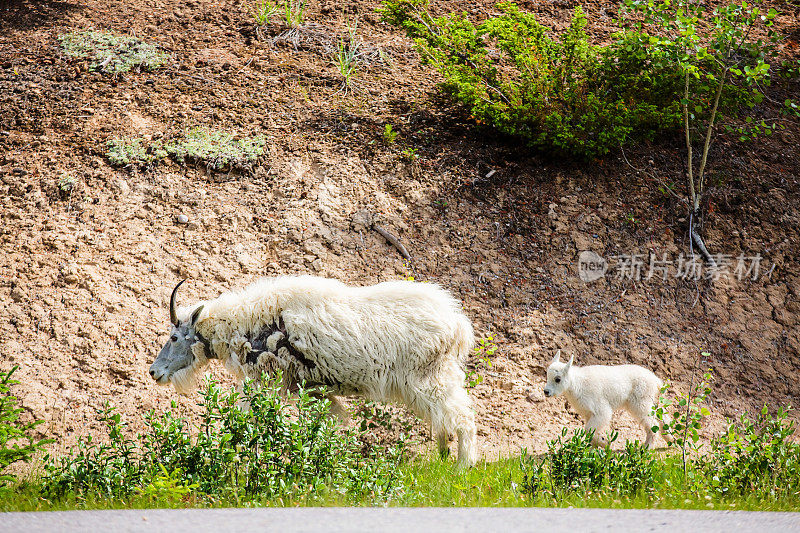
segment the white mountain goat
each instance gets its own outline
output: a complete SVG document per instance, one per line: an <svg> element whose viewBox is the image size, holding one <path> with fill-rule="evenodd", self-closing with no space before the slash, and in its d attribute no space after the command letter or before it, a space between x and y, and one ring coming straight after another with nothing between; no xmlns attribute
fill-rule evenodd
<svg viewBox="0 0 800 533"><path fill-rule="evenodd" d="M560 361L560 349L551 362L547 370L547 383L544 389L545 396L549 397L564 394L569 403L586 421L585 430L594 430L593 445L607 445L607 439L603 433L608 427L614 412L622 408L627 409L645 429L646 435L645 446L651 447L654 435L652 429L655 425L660 427L665 438L669 438L663 432L663 423L653 416L653 408L662 386L662 381L652 371L637 365L623 365L611 366L597 365L582 367L574 366L572 355L566 364Z"/></svg>
<svg viewBox="0 0 800 533"><path fill-rule="evenodd" d="M458 438L458 465L464 467L473 466L477 457L475 420L471 400L464 386L464 361L474 345L473 328L457 301L449 292L435 284L404 281L387 282L367 287L350 287L336 280L307 276L283 276L261 279L240 290L228 292L214 299L175 309L176 285L170 300L171 336L150 368L150 375L160 384L172 383L178 392L185 393L195 389L198 374L210 359L219 359L240 381L281 370L288 390L296 390L300 383L324 389L336 406L336 395L361 395L373 401L400 401L430 423L442 454L447 454L448 436L455 434Z"/></svg>

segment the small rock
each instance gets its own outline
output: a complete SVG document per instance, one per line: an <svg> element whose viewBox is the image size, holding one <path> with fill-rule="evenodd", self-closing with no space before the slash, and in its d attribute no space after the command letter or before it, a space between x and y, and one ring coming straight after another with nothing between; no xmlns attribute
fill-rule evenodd
<svg viewBox="0 0 800 533"><path fill-rule="evenodd" d="M299 229L295 228L290 228L287 233L287 237L290 242L300 243L303 239L303 233Z"/></svg>
<svg viewBox="0 0 800 533"><path fill-rule="evenodd" d="M12 300L18 303L25 301L27 298L25 294L20 287L17 286L12 290L10 295Z"/></svg>
<svg viewBox="0 0 800 533"><path fill-rule="evenodd" d="M178 214L176 217L176 222L179 224L187 224L189 220L188 216L184 214Z"/></svg>
<svg viewBox="0 0 800 533"><path fill-rule="evenodd" d="M533 403L541 402L544 400L544 396L540 392L538 393L533 390L528 390L528 391L525 398L528 402Z"/></svg>
<svg viewBox="0 0 800 533"><path fill-rule="evenodd" d="M374 220L374 216L369 210L363 209L353 214L351 222L355 230L368 229L373 225Z"/></svg>

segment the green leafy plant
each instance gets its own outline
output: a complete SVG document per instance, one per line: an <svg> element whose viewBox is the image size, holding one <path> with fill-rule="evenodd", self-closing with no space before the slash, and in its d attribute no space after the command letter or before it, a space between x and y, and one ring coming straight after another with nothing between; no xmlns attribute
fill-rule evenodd
<svg viewBox="0 0 800 533"><path fill-rule="evenodd" d="M443 89L457 101L465 105L477 122L491 126L505 134L521 137L530 147L588 158L600 156L632 138L651 138L657 130L678 124L679 112L677 100L664 102L665 96L674 97L678 79L668 70L652 70L647 57L633 57L618 43L602 46L590 44L585 29L587 21L580 7L576 8L570 26L556 38L549 37L553 32L537 22L533 14L523 12L512 2L499 2L496 7L502 13L475 25L464 13L435 18L428 10L428 0L387 0L382 7L382 19L405 30L414 40L423 59L434 66L445 78Z"/></svg>
<svg viewBox="0 0 800 533"><path fill-rule="evenodd" d="M77 181L74 176L66 172L62 172L59 178L57 183L59 190L63 193L68 193L72 191Z"/></svg>
<svg viewBox="0 0 800 533"><path fill-rule="evenodd" d="M70 174L67 172L61 172L57 182L58 192L62 199L66 199L68 202L68 211L71 210L71 205L72 195L78 182L74 175Z"/></svg>
<svg viewBox="0 0 800 533"><path fill-rule="evenodd" d="M397 430L407 433L412 429L410 423L401 420L392 414L392 411L386 406L376 402L368 401L363 401L357 410L360 421L360 431L365 432L373 429L380 428L390 432Z"/></svg>
<svg viewBox="0 0 800 533"><path fill-rule="evenodd" d="M490 336L483 337L478 340L478 344L475 349L475 354L481 356L486 357L490 357L494 356L497 351L499 347L494 341L494 335L488 335Z"/></svg>
<svg viewBox="0 0 800 533"><path fill-rule="evenodd" d="M142 138L123 138L113 139L108 142L107 157L112 164L123 166L149 166L170 156L182 164L189 162L204 164L211 170L222 170L229 169L249 170L266 152L267 139L264 135L248 136L236 138L231 133L199 127L188 130L182 135L168 142L158 140L150 142Z"/></svg>
<svg viewBox="0 0 800 533"><path fill-rule="evenodd" d="M762 85L770 82L770 61L774 54L777 37L771 25L777 13L773 7L763 13L759 0L751 3L744 1L708 8L705 3L688 0L625 0L623 13L634 12L638 17L633 29L624 33L623 39L631 48L644 50L662 66L671 69L682 77L683 83L679 98L671 98L680 103L687 156L688 198L683 198L689 209L689 232L692 242L711 266L717 266L696 228L702 221L701 203L707 192L706 172L709 151L718 121L727 115L734 114L743 106L751 107L765 99ZM748 118L750 135L771 134L774 127L765 123L755 124ZM695 168L694 142L697 135L703 142L698 164ZM767 38L757 37L754 28L762 25Z"/></svg>
<svg viewBox="0 0 800 533"><path fill-rule="evenodd" d="M90 67L95 70L112 74L118 74L130 71L134 69L145 70L154 70L162 66L169 58L168 54L159 50L153 45L144 42L134 37L99 31L85 31L65 34L58 37L65 55L81 59L87 59L92 61Z"/></svg>
<svg viewBox="0 0 800 533"><path fill-rule="evenodd" d="M126 424L110 405L98 413L108 430L107 442L95 442L89 437L80 440L67 456L45 458L42 492L49 498L62 498L69 494L94 495L117 498L138 494L173 498L187 494L187 489L198 494L232 497L246 501L287 497L303 499L321 497L330 492L378 501L387 498L397 487L393 472L403 457L403 444L380 448L366 445L356 430L341 430L328 414L329 401L316 398L312 391L300 389L294 412L281 394L281 381L279 377L257 384L247 384L243 393L223 392L214 382L208 382L202 393L200 423L195 427L175 412L176 406L160 414L151 411L144 417L148 430L134 440L126 437ZM240 409L239 402L245 402L250 409Z"/></svg>
<svg viewBox="0 0 800 533"><path fill-rule="evenodd" d="M602 448L592 446L593 431L576 430L568 439L568 431L565 427L558 438L547 442L548 450L539 460L525 455L521 458L523 474L521 488L523 493L535 497L545 495L559 500L576 491L591 491L595 493L607 493L630 496L645 492L654 490L657 468L656 461L645 447L637 441L627 442L624 450L620 454L610 450L610 444L616 440L617 434L613 433L609 440L609 446Z"/></svg>
<svg viewBox="0 0 800 533"><path fill-rule="evenodd" d="M416 161L419 157L417 148L406 148L401 151L400 155L402 159L408 162L412 162Z"/></svg>
<svg viewBox="0 0 800 533"><path fill-rule="evenodd" d="M164 148L169 155L173 157L179 162L192 161L205 164L209 169L219 170L227 168L248 168L260 158L265 153L266 137L262 135L258 135L251 137L242 137L237 139L230 133L198 127L186 131L183 137L172 143L166 144Z"/></svg>
<svg viewBox="0 0 800 533"><path fill-rule="evenodd" d="M687 0L627 0L616 23L619 30L608 44L591 43L585 30L587 21L580 7L576 7L570 25L559 34L539 24L532 13L523 12L513 2L500 2L495 6L501 13L476 24L464 13L435 17L429 11L429 0L386 0L381 10L384 21L402 28L415 42L423 60L434 66L444 78L443 90L469 110L475 121L521 139L535 149L593 159L632 141L653 138L656 134L684 126L688 138L698 135L701 123L706 125L704 150L689 200L698 206L705 189L703 179L711 130L721 114L734 115L743 108L751 107L765 98L760 84L768 82L769 58L773 54L775 37L770 28L775 12L744 3L734 3L707 11L704 3ZM751 30L762 22L769 32L766 41L757 39Z"/></svg>
<svg viewBox="0 0 800 533"><path fill-rule="evenodd" d="M708 490L719 496L740 497L754 497L766 499L799 497L800 493L800 444L792 441L796 428L796 422L787 420L790 409L779 409L775 416L770 415L765 405L755 418L751 418L745 413L736 422L731 422L723 433L711 440L709 453L696 458L697 478L703 480Z"/></svg>
<svg viewBox="0 0 800 533"><path fill-rule="evenodd" d="M493 357L498 349L498 347L494 342L494 337L490 335L485 337L480 338L477 345L474 349L472 357L472 362L467 365L466 376L466 388L473 388L483 382L484 378L480 373L481 368L485 371L491 369L492 365L491 357Z"/></svg>
<svg viewBox="0 0 800 533"><path fill-rule="evenodd" d="M174 503L181 500L192 492L198 490L199 484L185 484L182 479L182 471L178 468L169 473L163 465L157 465L160 467L162 474L156 476L149 484L142 488L137 488L136 493L149 499L160 502Z"/></svg>
<svg viewBox="0 0 800 533"><path fill-rule="evenodd" d="M156 162L164 159L169 155L162 143L158 141L148 144L146 140L141 138L121 138L108 141L108 149L106 156L111 164L121 166L148 166Z"/></svg>
<svg viewBox="0 0 800 533"><path fill-rule="evenodd" d="M5 472L7 467L18 462L30 462L34 455L53 441L49 439L37 439L32 436L33 429L43 421L37 421L26 423L19 421L23 409L18 406L18 398L11 393L11 386L19 383L11 377L19 366L14 366L8 371L0 371L0 490L6 488L8 484L16 480L15 475Z"/></svg>
<svg viewBox="0 0 800 533"><path fill-rule="evenodd" d="M679 396L674 400L667 398L666 393L671 386L667 383L662 387L659 402L654 408L654 415L662 424L664 434L670 446L680 447L684 474L687 475L687 451L698 451L702 445L700 432L704 418L710 415L710 410L704 405L712 391L711 386L713 375L709 369L704 373L700 382L695 384L693 372L689 388L685 396ZM655 432L659 431L659 426L655 426L651 429ZM702 352L701 357L707 357L711 354Z"/></svg>
<svg viewBox="0 0 800 533"><path fill-rule="evenodd" d="M383 142L388 145L394 144L398 135L397 131L393 129L392 125L387 123L384 128L383 135Z"/></svg>

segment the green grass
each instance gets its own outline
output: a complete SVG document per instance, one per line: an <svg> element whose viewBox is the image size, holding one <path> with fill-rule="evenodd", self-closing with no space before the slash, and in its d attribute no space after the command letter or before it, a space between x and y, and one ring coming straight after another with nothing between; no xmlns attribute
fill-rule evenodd
<svg viewBox="0 0 800 533"><path fill-rule="evenodd" d="M597 508L638 508L773 511L800 511L800 498L774 500L754 497L718 498L695 493L685 487L679 457L663 452L660 456L664 468L658 482L656 494L627 497L612 493L588 491L577 491L558 499L545 496L533 497L523 494L520 489L523 472L521 457L516 457L481 463L466 472L455 469L452 460L443 460L424 457L404 464L399 471L401 490L385 504L392 506L432 507L574 507ZM235 498L215 497L193 494L178 500L163 497L159 499L137 496L126 498L112 498L82 497L72 494L62 499L50 501L39 496L35 483L31 485L22 484L0 493L0 512L15 511L45 511L85 509L166 508L252 506L276 506L280 507L332 505L363 506L376 503L365 499L353 499L330 493L312 498L283 498L242 501Z"/></svg>
<svg viewBox="0 0 800 533"><path fill-rule="evenodd" d="M259 0L250 5L251 14L258 25L261 26L271 23L274 19L288 27L297 27L304 24L308 1L306 0L279 0L275 2L267 0Z"/></svg>
<svg viewBox="0 0 800 533"><path fill-rule="evenodd" d="M772 500L752 498L736 498L726 499L710 497L689 491L683 482L683 472L679 457L664 453L660 462L664 467L658 481L655 493L651 495L641 494L625 496L612 492L577 490L558 498L547 495L531 496L521 493L521 481L524 472L521 457L506 458L493 462L484 462L465 472L454 470L452 463L435 460L413 462L403 466L402 483L406 490L390 505L444 507L463 506L514 507L567 507L698 509L791 511L800 511L800 497L789 500Z"/></svg>

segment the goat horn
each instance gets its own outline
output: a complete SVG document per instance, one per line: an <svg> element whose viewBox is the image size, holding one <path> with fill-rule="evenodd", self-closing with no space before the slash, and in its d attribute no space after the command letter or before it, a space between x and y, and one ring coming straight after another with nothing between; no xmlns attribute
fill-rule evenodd
<svg viewBox="0 0 800 533"><path fill-rule="evenodd" d="M175 287L172 292L170 299L170 320L174 326L178 327L179 323L176 315L175 308L175 301L176 295L178 288L187 280L185 279L179 282Z"/></svg>

